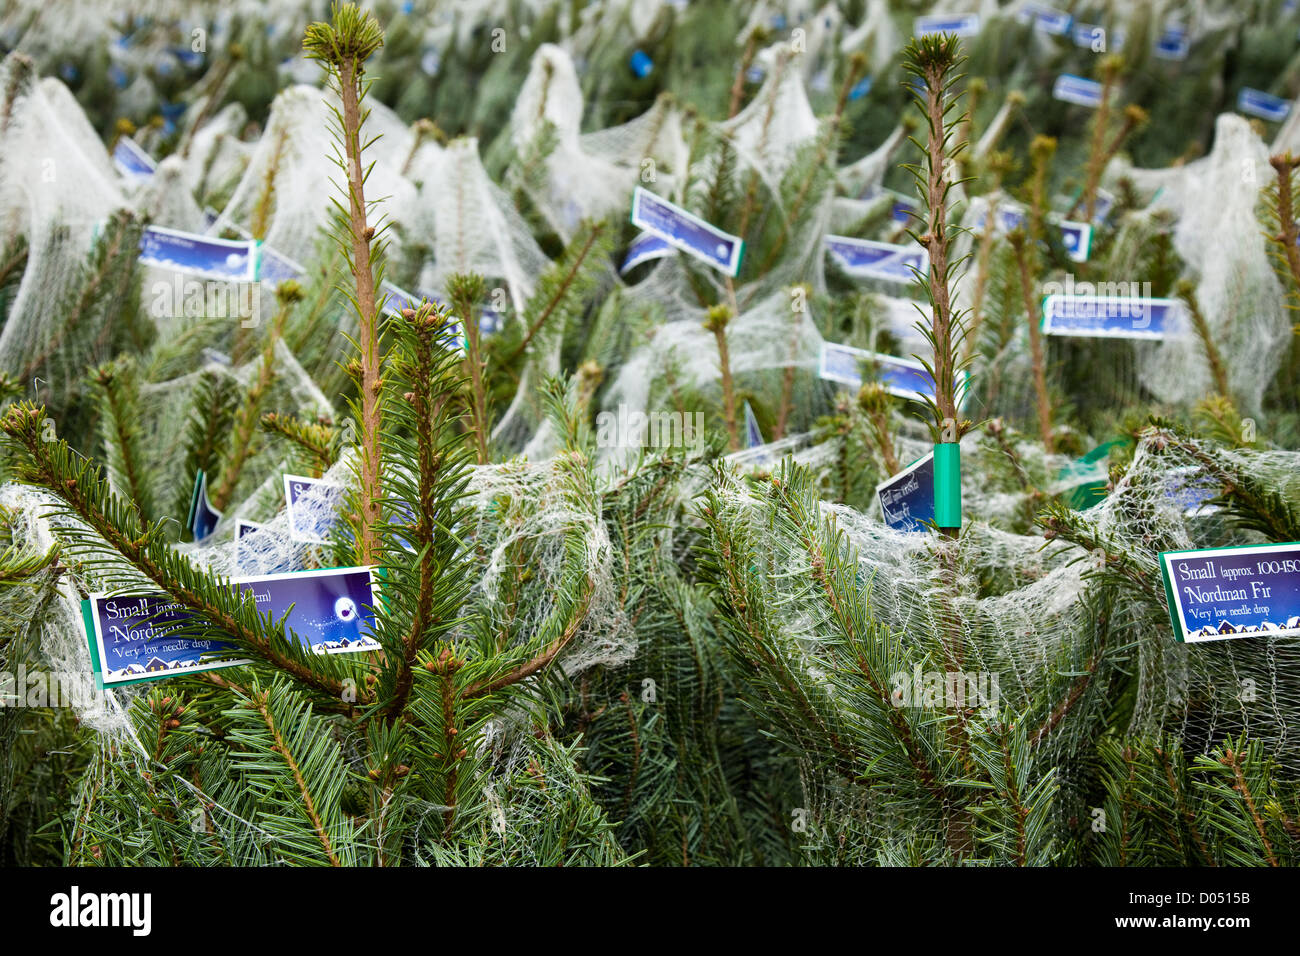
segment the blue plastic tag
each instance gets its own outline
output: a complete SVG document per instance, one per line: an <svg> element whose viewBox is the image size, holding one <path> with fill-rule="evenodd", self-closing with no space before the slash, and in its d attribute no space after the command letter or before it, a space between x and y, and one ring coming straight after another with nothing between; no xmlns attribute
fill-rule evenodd
<svg viewBox="0 0 1300 956"><path fill-rule="evenodd" d="M1061 74L1054 83L1052 94L1055 99L1074 104L1096 108L1101 102L1103 88L1101 83L1070 74Z"/></svg>
<svg viewBox="0 0 1300 956"><path fill-rule="evenodd" d="M1154 56L1160 59L1172 61L1181 61L1187 59L1190 49L1190 39L1185 28L1178 26L1170 26L1165 29L1157 40L1153 50Z"/></svg>
<svg viewBox="0 0 1300 956"><path fill-rule="evenodd" d="M1129 296L1052 294L1044 298L1041 328L1044 334L1060 336L1160 340L1179 333L1184 329L1184 304L1176 299Z"/></svg>
<svg viewBox="0 0 1300 956"><path fill-rule="evenodd" d="M641 233L629 245L626 256L620 270L620 274L625 274L640 264L668 256L674 253L673 247L659 236L647 233Z"/></svg>
<svg viewBox="0 0 1300 956"><path fill-rule="evenodd" d="M123 176L129 179L142 180L149 178L155 173L157 162L130 137L121 135L115 145L112 158L114 165Z"/></svg>
<svg viewBox="0 0 1300 956"><path fill-rule="evenodd" d="M629 65L633 73L639 78L645 78L653 71L654 65L650 57L643 51L639 49L634 51L629 60Z"/></svg>
<svg viewBox="0 0 1300 956"><path fill-rule="evenodd" d="M196 478L191 500L187 524L195 542L201 542L211 535L222 517L223 513L212 506L208 500L206 478L204 471L200 469Z"/></svg>
<svg viewBox="0 0 1300 956"><path fill-rule="evenodd" d="M765 444L764 440L755 415L749 402L747 400L744 404L744 410L746 434L746 448L755 448Z"/></svg>
<svg viewBox="0 0 1300 956"><path fill-rule="evenodd" d="M633 195L631 222L645 231L657 236L676 248L733 277L738 274L743 254L744 242L740 237L726 233L687 211L638 186Z"/></svg>
<svg viewBox="0 0 1300 956"><path fill-rule="evenodd" d="M927 532L926 522L933 523L935 516L934 489L934 455L932 451L892 477L878 484L876 490L885 524L895 530L906 532Z"/></svg>
<svg viewBox="0 0 1300 956"><path fill-rule="evenodd" d="M111 686L236 666L247 660L211 660L213 653L232 650L233 644L213 638L177 636L173 632L193 622L192 612L178 605L165 594L128 595L92 594L84 603L98 687ZM231 586L255 604L259 614L286 620L287 630L315 653L345 653L377 650L380 646L372 636L374 597L371 570L361 567L296 572L231 579Z"/></svg>
<svg viewBox="0 0 1300 956"><path fill-rule="evenodd" d="M936 394L933 377L919 361L881 354L836 343L823 342L819 364L819 378L858 388L863 384L861 366L865 363L876 368L879 381L890 394L908 400L934 399ZM966 374L960 391L963 400L966 392L965 384Z"/></svg>
<svg viewBox="0 0 1300 956"><path fill-rule="evenodd" d="M1063 36L1070 32L1073 21L1073 17L1068 13L1062 12L1040 4L1028 4L1016 13L1016 21L1022 24L1032 23L1037 30L1053 35Z"/></svg>
<svg viewBox="0 0 1300 956"><path fill-rule="evenodd" d="M1072 261L1080 262L1087 261L1090 253L1092 234L1092 224L1077 221L1065 220L1052 213L1047 219L1061 230L1061 242ZM995 216L995 224L999 233L1005 234L1017 228L1024 228L1027 223L1026 213L1020 208L1004 202L999 204Z"/></svg>
<svg viewBox="0 0 1300 956"><path fill-rule="evenodd" d="M139 260L142 264L215 279L243 282L255 282L257 269L257 240L228 240L154 226L145 229L141 239L141 251Z"/></svg>
<svg viewBox="0 0 1300 956"><path fill-rule="evenodd" d="M915 281L915 270L924 272L928 265L928 256L925 250L914 243L898 245L884 242L831 235L825 235L824 240L827 251L850 276L908 283Z"/></svg>
<svg viewBox="0 0 1300 956"><path fill-rule="evenodd" d="M871 91L873 84L873 77L867 76L859 80L849 91L848 98L851 102L865 97ZM829 80L827 80L827 89L829 86Z"/></svg>
<svg viewBox="0 0 1300 956"><path fill-rule="evenodd" d="M923 16L914 19L914 35L918 37L943 33L950 34L960 37L972 37L978 35L980 28L980 18L977 13L964 14Z"/></svg>
<svg viewBox="0 0 1300 956"><path fill-rule="evenodd" d="M1246 637L1300 637L1300 542L1166 552L1159 556L1175 637L1181 642L1191 643Z"/></svg>
<svg viewBox="0 0 1300 956"><path fill-rule="evenodd" d="M1291 104L1288 100L1251 88L1242 88L1238 95L1237 106L1238 111L1272 122L1282 122L1290 111Z"/></svg>

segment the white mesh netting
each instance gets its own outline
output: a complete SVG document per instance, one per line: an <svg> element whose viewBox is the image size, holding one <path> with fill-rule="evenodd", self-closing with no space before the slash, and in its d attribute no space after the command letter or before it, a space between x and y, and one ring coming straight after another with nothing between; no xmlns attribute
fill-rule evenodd
<svg viewBox="0 0 1300 956"><path fill-rule="evenodd" d="M726 332L728 376L768 424L780 406L785 436L754 448L733 451L715 480L722 501L740 520L766 507L753 478L788 456L812 470L828 500L820 507L845 532L868 590L867 609L901 647L931 649L960 636L964 665L996 676L1003 705L1019 713L1050 697L1066 703L1040 735L1056 764L1067 767L1114 716L1116 733L1178 736L1194 752L1246 731L1274 754L1284 774L1300 774L1300 750L1289 728L1300 698L1296 641L1267 636L1195 646L1172 642L1162 593L1133 578L1116 585L1108 554L1120 554L1149 586L1160 550L1245 544L1265 538L1232 522L1223 510L1191 509L1170 492L1169 476L1229 485L1234 468L1292 500L1297 497L1299 452L1227 450L1149 432L1102 502L1078 514L1074 533L1100 543L1091 549L1032 532L1034 514L1047 498L1107 479L1104 461L1081 475L1074 453L1047 453L1038 442L1010 438L1010 455L979 429L962 443L967 526L957 543L883 524L871 495L850 498L845 472L880 468L860 446L825 422L851 407L853 396L817 377L824 344L851 338L856 346L930 359L916 287L882 281L859 282L824 260L828 232L905 243L891 214L895 166L917 160L893 118L871 147L820 164L809 162L829 127L812 106L828 94L823 70L862 50L874 70L884 70L905 43L912 13L867 0L859 23L848 22L837 6L752 4L744 33L781 15L808 26L798 46L782 39L757 52L762 79L734 118L702 121L672 93L659 93L644 113L605 129L586 129L584 62L627 31L648 39L681 10L673 3L607 3L567 13L552 42L537 44L514 98L504 142L511 157L499 182L467 134L441 143L373 104L366 136L375 163L366 191L392 225L390 260L406 268L412 292L447 297L449 278L477 272L521 316L552 262L587 218L619 227L638 183L697 211L718 172L720 143L735 151L736 206L747 206L747 266L735 284L674 251L624 281L610 263L569 327L545 330L516 369L491 430L498 457L510 459L477 467L468 483L472 519L458 531L476 561L468 603L483 627L528 640L557 612L559 594L576 580L585 598L579 624L558 665L570 676L632 659L635 625L619 591L619 564L629 557L610 539L602 501L623 472L644 464L650 414L705 410L706 432L722 434L723 377L716 338L704 325L710 300L736 306ZM136 184L115 172L107 149L66 86L40 77L25 53L0 65L0 246L22 239L29 250L21 281L5 303L0 366L39 397L81 389L87 367L114 355L115 329L100 302L125 303L140 344L139 425L143 463L159 483L177 478L199 383L222 382L245 396L261 374L267 323L240 332L234 318L155 308L155 289L183 287L187 274L153 267L107 269L97 282L93 253L131 259L144 222L197 233L251 235L307 268L310 289L297 341L317 343L310 355L278 337L272 348L264 409L338 424L347 401L331 348L353 319L328 296L334 276L319 270L338 176L325 93L300 64L285 67L295 82L274 95L262 130L237 103L213 111L196 130L200 99L181 122L185 154L172 154ZM1140 284L1145 242L1165 228L1220 350L1240 415L1258 415L1282 365L1293 326L1258 217L1270 149L1247 120L1225 113L1205 157L1164 169L1143 169L1122 154L1106 170L1103 183L1138 206L1124 211L1106 258L1085 267L1108 271L1107 279ZM259 438L213 538L179 548L199 566L229 576L320 566L334 555L326 546L294 540L280 478L292 465L283 444ZM78 717L118 740L129 732L123 704L140 691L93 692L78 602L82 592L146 581L121 562L66 567L39 610L6 594L8 616L28 616L50 668L80 676ZM544 377L564 373L607 297L618 296L621 348L591 400L591 412L642 415L633 432L596 447L590 472L539 411ZM977 417L1001 417L1024 430L1035 418L1030 342L1019 286L986 289L990 326L973 349ZM1214 387L1203 344L1187 334L1160 342L1113 341L1098 353L1125 406L1115 416L1147 404L1188 411ZM808 613L808 565L756 567L783 629L805 647L808 675L819 675L827 640L826 624ZM1113 4L1114 24L1160 23L1165 14L1184 12L1196 41L1226 44L1229 5ZM0 485L15 536L44 551L60 538L51 497L24 486ZM455 3L411 33L445 52L491 22L492 4ZM887 417L896 460L906 465L932 448L897 402ZM978 163L1017 128L1018 100L1001 101L972 150ZM58 56L54 16L76 5L49 3L23 38L32 55ZM993 1L935 4L933 12L978 13L988 23L1029 8ZM955 189L955 219L977 234L989 201L1009 202L1008 189L967 204ZM336 523L337 500L328 493L307 496L295 521ZM1136 673L1135 698L1116 716L1106 695L1116 668ZM975 298L976 234L958 239L957 252L972 254L967 273L955 281L958 306ZM158 91L141 73L120 93L123 110L152 108ZM323 477L336 489L356 484L351 449ZM276 10L270 30L296 30L309 3ZM277 311L267 282L246 291L263 319ZM1299 147L1295 112L1274 137L1272 150ZM1037 64L1058 41L1039 35L1020 55ZM1107 436L1084 434L1062 406L1062 429L1084 446ZM87 39L113 36L103 18L86 14ZM518 747L504 726L492 725L487 746ZM201 4L138 4L158 17ZM769 556L798 554L773 536L764 539ZM226 298L241 299L237 283L206 283ZM263 526L236 542L235 519ZM702 490L698 475L677 491L684 498ZM807 773L813 800L830 787ZM106 422L96 421L97 442L113 440ZM260 5L240 2L223 23ZM798 202L797 228L781 228Z"/></svg>

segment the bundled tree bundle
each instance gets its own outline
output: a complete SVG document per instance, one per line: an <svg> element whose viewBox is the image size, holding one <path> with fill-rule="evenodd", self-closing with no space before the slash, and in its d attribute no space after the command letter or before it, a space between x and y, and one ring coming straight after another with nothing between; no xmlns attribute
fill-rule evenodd
<svg viewBox="0 0 1300 956"><path fill-rule="evenodd" d="M477 4L151 3L117 18L63 0L5 8L0 31L0 843L6 863L87 865L1292 865L1300 855L1300 609L1285 594L1300 591L1300 251L1296 52L1268 25L1299 16L1281 4L1095 4L1067 15L1028 3L952 17L901 3L642 2ZM50 23L62 14L84 32L74 49ZM1214 574L1249 553L1256 569Z"/></svg>

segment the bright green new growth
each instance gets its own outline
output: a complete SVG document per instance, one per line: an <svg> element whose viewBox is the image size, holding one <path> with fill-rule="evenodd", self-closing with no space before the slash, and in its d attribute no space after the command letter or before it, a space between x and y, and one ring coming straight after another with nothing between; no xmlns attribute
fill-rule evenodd
<svg viewBox="0 0 1300 956"><path fill-rule="evenodd" d="M916 37L904 51L904 69L923 85L910 91L924 119L927 136L924 144L909 136L910 141L923 153L923 164L906 166L916 182L921 201L923 232L907 231L927 251L929 267L917 277L932 310L928 321L920 320L916 326L931 348L932 356L917 356L934 381L934 395L923 400L930 413L929 429L936 444L957 444L972 423L962 417L958 406L965 384L959 380L969 365L969 358L963 358L967 310L959 308L953 303L953 287L956 274L970 257L953 260L954 229L950 224L950 191L971 180L958 178L958 162L969 143L953 141L968 125L967 115L959 110L960 94L952 94L961 77L955 72L962 62L957 38L945 34ZM944 533L955 536L959 528L945 525ZM936 455L936 479L940 477Z"/></svg>
<svg viewBox="0 0 1300 956"><path fill-rule="evenodd" d="M354 289L348 292L359 317L358 360L349 365L360 394L355 410L359 420L360 440L356 510L350 516L357 530L356 564L374 565L380 556L377 526L381 519L382 479L380 437L383 419L378 287L383 275L383 232L367 222L371 206L365 198L364 185L370 170L363 167L362 152L371 143L362 141L362 131L368 112L361 106L367 89L363 81L365 61L383 45L382 32L372 15L349 3L333 4L331 23L315 23L308 27L303 42L304 51L325 66L338 93L341 106L331 108L336 125L335 132L344 147L336 162L345 176L347 207L335 201L338 220L336 237L354 279Z"/></svg>

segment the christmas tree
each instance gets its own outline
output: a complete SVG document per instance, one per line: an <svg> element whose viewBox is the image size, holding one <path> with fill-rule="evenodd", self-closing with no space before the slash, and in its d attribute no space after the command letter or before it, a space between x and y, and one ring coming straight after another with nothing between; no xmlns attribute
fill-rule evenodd
<svg viewBox="0 0 1300 956"><path fill-rule="evenodd" d="M54 2L81 30L75 47L24 3L0 18L0 767L0 843L7 863L87 865L747 865L1282 866L1300 858L1300 609L1228 581L1180 588L1168 555L1261 548L1288 586L1284 545L1300 541L1300 199L1296 53L1268 24L1296 12L1212 2L1185 19L1101 3L1061 20L1023 4L987 15L927 17L911 3L545 3L459 10L415 3L162 3L146 18ZM1252 604L1251 624L1186 616L1187 593L1206 606ZM361 590L303 596L351 576Z"/></svg>

